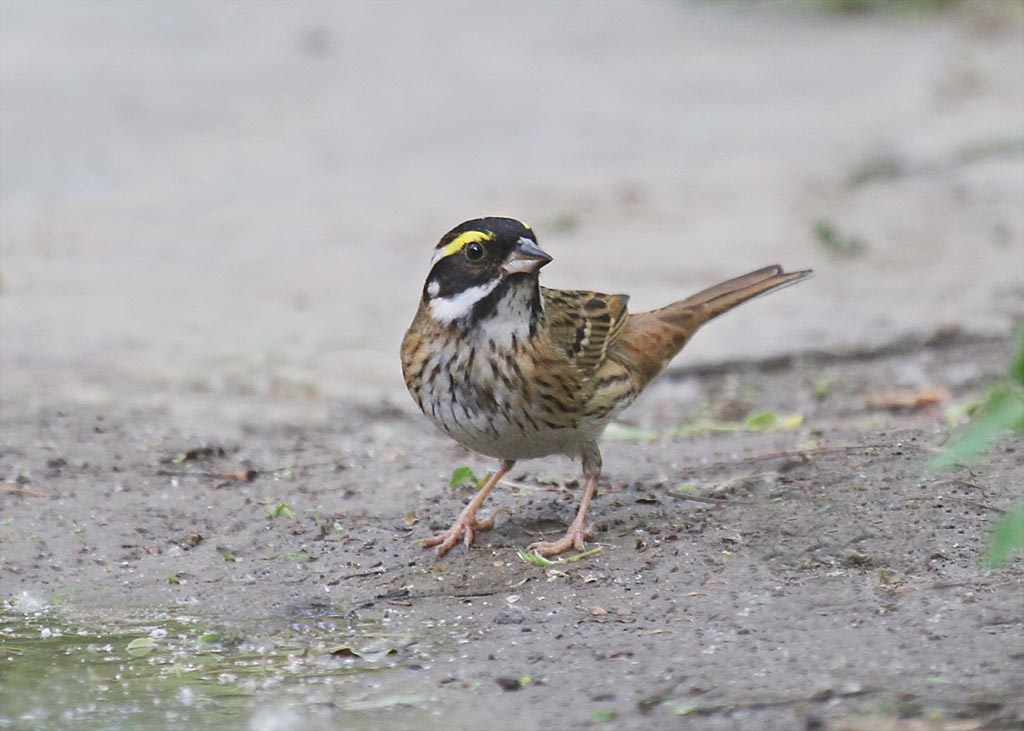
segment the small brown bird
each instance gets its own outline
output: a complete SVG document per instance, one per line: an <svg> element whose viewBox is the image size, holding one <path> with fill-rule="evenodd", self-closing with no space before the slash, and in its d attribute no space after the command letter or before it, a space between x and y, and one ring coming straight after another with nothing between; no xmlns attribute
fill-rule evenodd
<svg viewBox="0 0 1024 731"><path fill-rule="evenodd" d="M603 466L597 440L609 422L636 398L705 322L748 300L811 276L811 270L786 273L778 266L770 266L727 281L655 311L627 314L628 296L540 287L538 271L551 261L529 226L510 218L490 217L467 221L445 234L436 247L417 313L403 340L401 351L404 378L409 391L425 415L446 434L473 451L502 460L501 465L458 516L450 529L423 542L443 555L462 537L468 547L477 532L493 526L494 515L479 521L475 515L489 493L518 460L561 454L581 458L585 481L578 513L561 540L536 542L528 548L545 557L584 547L584 540L592 535L585 518Z"/></svg>

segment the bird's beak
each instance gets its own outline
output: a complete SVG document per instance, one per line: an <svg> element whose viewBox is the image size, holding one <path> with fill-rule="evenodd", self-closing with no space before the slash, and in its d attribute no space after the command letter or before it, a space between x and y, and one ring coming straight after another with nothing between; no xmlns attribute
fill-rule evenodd
<svg viewBox="0 0 1024 731"><path fill-rule="evenodd" d="M508 274L529 273L537 272L542 267L552 261L552 257L544 251L533 241L525 237L521 237L510 255L502 265L502 269Z"/></svg>

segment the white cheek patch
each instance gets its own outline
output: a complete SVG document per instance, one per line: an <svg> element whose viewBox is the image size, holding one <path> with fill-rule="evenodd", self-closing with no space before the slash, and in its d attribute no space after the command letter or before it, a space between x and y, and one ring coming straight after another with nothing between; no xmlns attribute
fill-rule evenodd
<svg viewBox="0 0 1024 731"><path fill-rule="evenodd" d="M437 320L444 323L451 323L461 318L469 316L475 304L491 293L500 284L500 279L496 278L484 284L469 288L451 297L434 297L429 304L430 313Z"/></svg>
<svg viewBox="0 0 1024 731"><path fill-rule="evenodd" d="M440 290L440 285L436 280L430 282L427 287L427 292L428 296L432 298L436 298Z"/></svg>

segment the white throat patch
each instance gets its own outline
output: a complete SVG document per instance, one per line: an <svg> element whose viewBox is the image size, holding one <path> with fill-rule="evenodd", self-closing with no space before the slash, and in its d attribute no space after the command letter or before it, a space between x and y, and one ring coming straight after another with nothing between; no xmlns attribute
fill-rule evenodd
<svg viewBox="0 0 1024 731"><path fill-rule="evenodd" d="M461 318L467 317L477 303L492 292L500 284L500 279L496 278L481 285L469 288L451 297L436 297L429 302L430 314L437 320L443 323L449 324ZM428 295L431 289L428 285Z"/></svg>
<svg viewBox="0 0 1024 731"><path fill-rule="evenodd" d="M472 331L484 341L490 340L498 344L508 344L514 338L525 341L529 336L533 317L532 300L534 292L533 286L524 281L515 283L505 291L489 316L476 323ZM439 322L449 324L470 316L475 305L494 291L503 280L497 277L491 281L468 289L449 298L436 297L429 302L429 313Z"/></svg>
<svg viewBox="0 0 1024 731"><path fill-rule="evenodd" d="M479 323L478 332L482 340L507 345L514 339L521 341L528 339L531 329L533 287L522 284L517 284L510 287L496 307L493 314Z"/></svg>

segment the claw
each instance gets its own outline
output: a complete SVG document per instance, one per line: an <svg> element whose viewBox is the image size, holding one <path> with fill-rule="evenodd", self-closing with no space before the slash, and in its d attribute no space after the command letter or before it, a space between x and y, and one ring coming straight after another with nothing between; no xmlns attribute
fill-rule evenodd
<svg viewBox="0 0 1024 731"><path fill-rule="evenodd" d="M464 510L458 517L449 529L437 535L423 540L422 545L425 549L437 545L437 556L443 556L456 544L461 536L466 547L470 547L478 533L493 527L495 518L504 508L497 508L486 520L476 520L475 511Z"/></svg>
<svg viewBox="0 0 1024 731"><path fill-rule="evenodd" d="M424 540L422 544L424 548L438 546L437 553L438 556L443 556L447 551L451 549L457 541L460 533L455 531L454 527L445 532Z"/></svg>
<svg viewBox="0 0 1024 731"><path fill-rule="evenodd" d="M593 537L593 526L582 528L571 526L565 535L559 540L551 542L543 541L530 544L526 552L535 552L544 557L556 556L569 550L574 549L581 552L585 550L585 540Z"/></svg>

